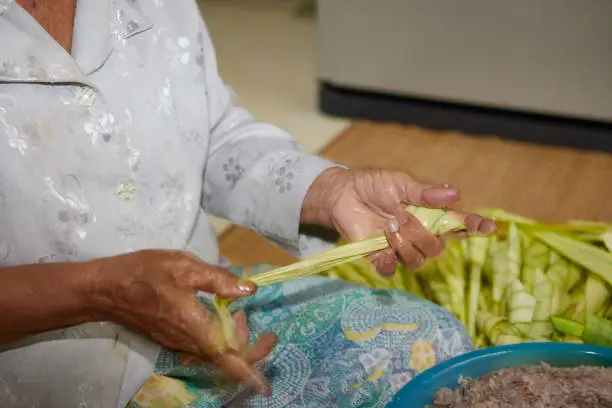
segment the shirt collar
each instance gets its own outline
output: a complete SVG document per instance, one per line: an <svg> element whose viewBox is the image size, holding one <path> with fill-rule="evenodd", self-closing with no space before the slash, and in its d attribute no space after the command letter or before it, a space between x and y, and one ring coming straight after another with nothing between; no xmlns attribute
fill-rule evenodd
<svg viewBox="0 0 612 408"><path fill-rule="evenodd" d="M146 14L142 10L140 6L139 0L113 0L115 7L115 18L118 24L117 25L116 33L120 38L125 39L141 33L152 28L153 24ZM96 0L88 0L91 1L98 1Z"/></svg>
<svg viewBox="0 0 612 408"><path fill-rule="evenodd" d="M10 46L0 46L0 81L11 82L64 82L68 81L85 82L85 77L102 67L113 51L113 43L115 39L126 39L141 33L153 27L151 21L142 11L137 0L78 0L77 5L71 55L66 52L28 13L12 0L0 0L0 38L11 38Z"/></svg>
<svg viewBox="0 0 612 408"><path fill-rule="evenodd" d="M83 72L86 75L100 68L108 58L112 52L112 33L111 28L113 10L108 0L78 0L76 10L71 55Z"/></svg>
<svg viewBox="0 0 612 408"><path fill-rule="evenodd" d="M113 39L126 39L148 30L153 26L149 18L143 13L137 0L78 0L75 21L75 25L73 38L72 55L86 75L96 71L103 65L113 51Z"/></svg>
<svg viewBox="0 0 612 408"><path fill-rule="evenodd" d="M0 0L0 38L11 38L0 47L0 81L11 82L37 82L70 81L80 76L80 69L70 56L36 21L33 17L12 0Z"/></svg>

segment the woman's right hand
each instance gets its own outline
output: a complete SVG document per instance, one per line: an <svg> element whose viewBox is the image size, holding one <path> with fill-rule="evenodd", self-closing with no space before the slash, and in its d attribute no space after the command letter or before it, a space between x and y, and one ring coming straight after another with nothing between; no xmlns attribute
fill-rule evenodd
<svg viewBox="0 0 612 408"><path fill-rule="evenodd" d="M240 279L227 270L205 263L192 254L180 251L156 250L145 250L113 257L93 260L88 265L92 273L88 275L95 277L95 307L101 314L103 319L116 322L143 332L166 348L190 354L204 361L211 361L235 379L249 384L262 393L269 392L267 380L253 365L268 355L276 345L277 337L273 334L263 334L253 345L248 345L249 336L245 313L239 312L234 317L238 331L239 350L225 349L223 339L219 337L220 330L216 317L204 309L195 297L197 290L219 295L226 298L238 298L254 294L258 288L251 282Z"/></svg>

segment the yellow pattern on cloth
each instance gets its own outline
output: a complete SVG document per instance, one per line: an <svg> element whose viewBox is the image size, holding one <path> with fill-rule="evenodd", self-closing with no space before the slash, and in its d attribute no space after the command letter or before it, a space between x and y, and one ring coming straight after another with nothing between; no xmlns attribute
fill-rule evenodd
<svg viewBox="0 0 612 408"><path fill-rule="evenodd" d="M182 408L197 401L198 396L189 391L185 383L177 379L153 374L142 387L134 398L135 402L142 407L155 408Z"/></svg>
<svg viewBox="0 0 612 408"><path fill-rule="evenodd" d="M417 371L421 372L433 366L436 362L436 357L435 352L432 346L428 341L424 340L420 340L412 344L412 353L410 359L410 366Z"/></svg>
<svg viewBox="0 0 612 408"><path fill-rule="evenodd" d="M404 332L417 330L419 326L415 324L406 324L388 323L384 323L386 324L379 325L367 331L363 332L359 332L347 329L344 332L346 339L353 341L364 341L372 339L384 329L389 331Z"/></svg>
<svg viewBox="0 0 612 408"><path fill-rule="evenodd" d="M380 333L383 329L388 331L403 332L418 330L419 326L420 325L414 324L384 323L364 332L359 332L347 329L344 332L346 339L357 342L370 340ZM385 371L383 368L379 368L366 378L366 382L374 383L384 375ZM353 384L350 389L356 389L358 388L363 384Z"/></svg>

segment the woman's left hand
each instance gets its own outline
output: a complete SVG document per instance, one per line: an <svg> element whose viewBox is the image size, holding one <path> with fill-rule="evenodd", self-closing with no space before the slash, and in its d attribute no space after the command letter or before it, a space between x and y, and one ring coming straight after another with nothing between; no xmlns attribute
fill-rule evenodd
<svg viewBox="0 0 612 408"><path fill-rule="evenodd" d="M428 185L417 182L406 173L381 169L349 170L338 168L330 168L322 173L315 181L307 194L302 211L302 223L323 225L334 229L352 241L360 240L377 235L384 231L392 247L373 255L371 258L380 274L388 276L393 275L397 261L401 260L408 268L415 269L421 266L426 259L435 257L443 251L444 244L440 238L430 233L415 217L405 210L405 205L414 205L432 208L448 208L460 200L460 191L456 188L445 185ZM464 222L469 232L486 234L494 232L496 227L493 221L474 214L455 211L454 213Z"/></svg>

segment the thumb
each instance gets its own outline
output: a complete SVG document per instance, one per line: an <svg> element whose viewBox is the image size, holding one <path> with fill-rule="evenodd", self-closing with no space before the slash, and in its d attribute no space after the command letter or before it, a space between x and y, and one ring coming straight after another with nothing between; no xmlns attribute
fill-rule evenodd
<svg viewBox="0 0 612 408"><path fill-rule="evenodd" d="M237 298L254 295L258 288L254 282L240 278L233 274L227 269L205 264L205 268L198 268L194 271L193 282L193 288L206 292L218 295L224 298Z"/></svg>
<svg viewBox="0 0 612 408"><path fill-rule="evenodd" d="M446 207L459 201L461 197L460 190L447 184L439 186L430 186L422 189L421 200L423 206L440 207Z"/></svg>
<svg viewBox="0 0 612 408"><path fill-rule="evenodd" d="M407 177L405 178L401 188L402 194L401 200L409 204L420 206L433 208L446 207L456 203L461 197L460 190L447 184L433 185L421 184Z"/></svg>

